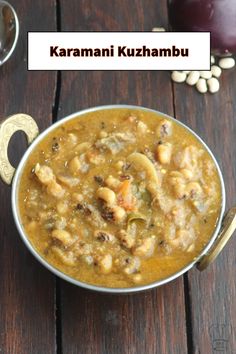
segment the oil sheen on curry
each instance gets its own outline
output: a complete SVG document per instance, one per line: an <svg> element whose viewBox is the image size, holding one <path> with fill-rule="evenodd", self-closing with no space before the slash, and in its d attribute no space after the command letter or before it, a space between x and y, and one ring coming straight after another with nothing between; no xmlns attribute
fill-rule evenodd
<svg viewBox="0 0 236 354"><path fill-rule="evenodd" d="M28 159L21 180L19 190L20 211L22 223L30 241L43 258L59 270L72 277L83 282L106 287L134 287L163 279L179 271L197 257L209 241L216 225L221 206L221 186L217 169L211 157L204 147L188 130L171 120L152 112L119 108L89 113L67 122L56 128L39 143Z"/></svg>

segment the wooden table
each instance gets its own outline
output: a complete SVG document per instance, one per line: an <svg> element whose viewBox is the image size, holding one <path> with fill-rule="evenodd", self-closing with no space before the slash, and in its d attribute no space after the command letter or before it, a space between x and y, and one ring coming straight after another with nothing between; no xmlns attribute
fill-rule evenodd
<svg viewBox="0 0 236 354"><path fill-rule="evenodd" d="M236 353L236 239L231 240L226 248L211 267L202 274L195 269L173 282L156 290L128 296L114 296L102 295L83 290L56 278L36 261L23 244L14 225L10 203L11 188L0 182L0 354L48 354L52 353L77 354L187 354ZM185 85L172 85L168 72L27 72L27 31L64 31L151 30L154 26L167 25L167 12L165 0L116 0L43 0L39 1L25 0L11 0L19 16L20 24L20 36L16 51L11 59L0 70L0 113L2 118L14 113L23 112L32 115L38 123L41 130L68 114L87 107L105 104L125 103L142 105L153 108L174 116L190 126L207 142L215 154L223 170L229 206L235 203L236 191L236 139L236 88L235 71L224 73L221 82L221 91L215 95L201 95ZM10 152L11 161L18 162L26 147L24 135L19 133L12 140Z"/></svg>

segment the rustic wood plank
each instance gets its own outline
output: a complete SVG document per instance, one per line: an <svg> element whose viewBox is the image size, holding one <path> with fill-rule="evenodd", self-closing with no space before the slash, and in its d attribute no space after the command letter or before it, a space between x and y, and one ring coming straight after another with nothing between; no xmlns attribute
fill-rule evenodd
<svg viewBox="0 0 236 354"><path fill-rule="evenodd" d="M0 264L1 273L0 280L0 352L6 354L16 353L29 354L56 353L54 294L54 277L36 261L23 244L15 227L12 216L10 199L11 189L1 182L0 189L1 210L0 215L0 247L1 251ZM0 70L0 116L3 118L14 113L24 112L32 115L36 120L41 130L51 123L56 81L56 72L27 72L27 30L55 30L56 26L55 9L55 0L45 0L38 2L27 0L10 0L19 15L20 25L20 35L16 50L12 57ZM19 161L26 147L25 139L22 134L17 134L10 149L11 160Z"/></svg>
<svg viewBox="0 0 236 354"><path fill-rule="evenodd" d="M109 353L146 354L156 353L161 354L182 354L187 353L183 280L181 278L173 283L159 289L144 293L126 296L114 296L102 295L86 291L65 283L61 281L61 291L62 349L64 354L83 353L111 354ZM62 72L62 85L59 116L62 117L82 108L104 104L119 103L139 104L158 109L173 115L171 83L166 73L160 72ZM107 0L71 2L61 0L62 30L150 30L156 25L164 24L162 19L166 20L166 6L165 1L158 2L150 0L134 1L128 3L124 0L113 2Z"/></svg>
<svg viewBox="0 0 236 354"><path fill-rule="evenodd" d="M236 277L236 256L235 252L236 244L235 236L226 248L209 269L200 274L196 269L189 272L188 277L190 292L190 300L193 328L192 332L193 338L193 353L235 353L236 343L236 285L235 281ZM234 97L236 97L235 71L231 72L224 72L221 79L221 90L218 94L212 95L200 95L192 88L187 87L187 85L175 85L175 101L176 117L190 126L203 138L213 151L222 168L226 186L228 208L235 204L236 190L235 184L236 170L235 158L236 150L235 136L236 132L236 122L235 118L236 104Z"/></svg>

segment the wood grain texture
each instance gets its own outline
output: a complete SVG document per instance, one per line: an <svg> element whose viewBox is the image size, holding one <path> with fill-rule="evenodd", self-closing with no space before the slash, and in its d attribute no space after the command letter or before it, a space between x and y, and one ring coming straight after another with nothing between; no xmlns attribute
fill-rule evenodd
<svg viewBox="0 0 236 354"><path fill-rule="evenodd" d="M87 354L93 353L102 354L178 354L183 354L187 352L183 280L181 278L176 281L159 289L144 293L126 296L111 296L92 293L61 282L61 308L62 352L66 354L82 353ZM105 104L125 103L142 105L160 110L173 115L172 95L171 86L168 74L163 72L62 72L62 76L59 115L60 118L68 114L87 107ZM107 30L150 30L156 25L165 24L166 16L166 1L145 0L128 2L124 0L117 1L101 0L95 1L89 0L70 3L65 0L61 0L62 30L86 30L90 31Z"/></svg>
<svg viewBox="0 0 236 354"><path fill-rule="evenodd" d="M234 236L229 243L214 263L205 271L201 273L194 269L188 273L192 318L193 354L218 353L231 354L236 353L236 263L236 240ZM176 117L194 129L205 141L213 151L222 169L226 185L227 205L229 207L235 205L236 199L236 188L235 184L236 174L236 165L235 161L236 149L236 122L235 118L236 106L235 96L236 98L235 71L224 71L220 80L221 86L221 91L215 95L200 95L192 88L190 88L186 85L175 85L175 103Z"/></svg>
<svg viewBox="0 0 236 354"><path fill-rule="evenodd" d="M0 181L0 248L1 252L0 261L1 274L0 279L0 353L7 354L33 354L56 353L54 307L54 277L40 265L26 249L14 225L11 209L10 199L11 189ZM27 72L27 30L55 30L55 5L54 0L46 0L38 2L27 0L11 0L11 4L15 7L19 17L20 25L20 35L16 50L10 60L0 68L0 116L3 118L14 113L24 112L33 116L39 125L40 129L47 127L51 122L51 114L54 101L56 78L56 73L50 72ZM25 139L22 134L17 134L13 139L10 150L11 159L15 164L21 157L26 146Z"/></svg>
<svg viewBox="0 0 236 354"><path fill-rule="evenodd" d="M59 319L55 325L55 281L53 276L39 264L27 250L20 239L11 215L10 188L0 182L0 270L0 353L7 354L61 354L209 354L234 354L236 350L236 274L235 237L212 266L202 274L193 268L185 278L189 292L184 292L183 277L159 289L134 295L114 296L104 295L86 291L59 280L57 302ZM96 105L122 103L143 105L173 115L193 128L212 148L222 168L226 184L228 207L234 204L236 193L235 179L236 133L236 95L235 72L224 72L221 81L222 90L216 95L199 95L195 90L184 85L172 85L167 72L135 72L62 72L58 119L78 110ZM56 72L27 72L26 63L27 50L26 30L56 30L56 0L45 0L38 2L27 0L10 0L19 15L21 32L16 51L11 59L0 70L0 118L20 111L35 116L41 131L51 123L56 91ZM166 0L116 0L58 0L61 5L62 30L100 31L117 30L150 30L155 26L167 26ZM26 146L24 135L19 133L14 136L9 152L11 160L17 164ZM190 313L185 314L185 298ZM188 349L187 347L186 320L188 331Z"/></svg>

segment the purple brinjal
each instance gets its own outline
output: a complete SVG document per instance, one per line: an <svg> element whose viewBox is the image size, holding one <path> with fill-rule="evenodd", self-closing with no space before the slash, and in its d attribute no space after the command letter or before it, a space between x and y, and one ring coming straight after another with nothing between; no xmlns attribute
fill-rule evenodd
<svg viewBox="0 0 236 354"><path fill-rule="evenodd" d="M236 0L169 0L169 18L171 30L176 31L211 31L211 49L214 54L226 55L232 53L236 53Z"/></svg>

